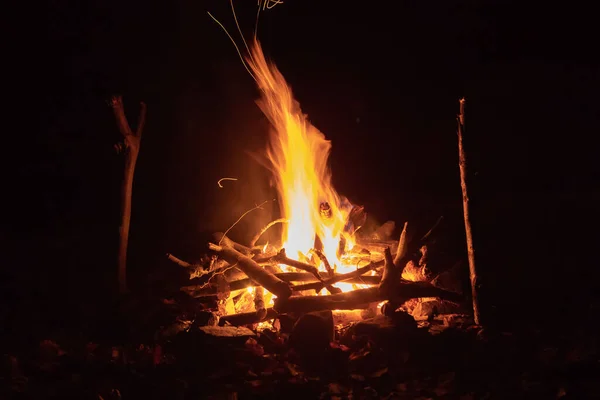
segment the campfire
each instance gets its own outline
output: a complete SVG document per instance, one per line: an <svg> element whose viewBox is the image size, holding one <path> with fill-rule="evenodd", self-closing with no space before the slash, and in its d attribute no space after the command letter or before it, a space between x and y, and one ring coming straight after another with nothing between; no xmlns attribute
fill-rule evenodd
<svg viewBox="0 0 600 400"><path fill-rule="evenodd" d="M437 298L457 302L461 300L461 295L431 285L426 269L427 249L419 241L407 241L407 226L406 222L398 240L391 240L389 233L381 234L389 225L374 233L361 230L367 218L364 208L353 204L333 188L328 161L332 143L309 122L280 71L265 58L259 42L255 40L245 61L262 94L258 104L272 126L266 155L276 186L282 217L268 224L247 244L238 243L227 237L228 232L215 234L213 243L209 243L210 254L201 265L192 266L172 256L172 260L191 268L191 281L182 290L194 297L215 298L219 324L268 326L282 315L300 315L311 312L331 310L339 318L348 320L396 311L408 300L418 298ZM279 241L267 242L265 233L275 227L282 232Z"/></svg>

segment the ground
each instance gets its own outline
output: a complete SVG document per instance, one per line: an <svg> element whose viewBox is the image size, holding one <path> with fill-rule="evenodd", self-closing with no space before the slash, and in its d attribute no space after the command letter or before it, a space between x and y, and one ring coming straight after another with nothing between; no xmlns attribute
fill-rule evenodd
<svg viewBox="0 0 600 400"><path fill-rule="evenodd" d="M318 324L303 330L298 328L290 334L269 330L257 333L245 328L199 327L202 313L197 306L181 297L166 299L131 296L126 300L80 305L77 312L65 305L62 325L30 312L19 312L19 318L12 320L14 331L3 331L3 366L0 381L0 398L46 399L51 398L106 399L189 399L282 398L439 399L543 399L600 398L596 379L600 372L597 335L593 325L574 321L542 327L527 327L509 332L474 326L468 316L439 316L429 322L415 322L410 316L400 313L390 318L382 316L338 331L333 341L319 334ZM180 322L192 320L195 314L197 323Z"/></svg>

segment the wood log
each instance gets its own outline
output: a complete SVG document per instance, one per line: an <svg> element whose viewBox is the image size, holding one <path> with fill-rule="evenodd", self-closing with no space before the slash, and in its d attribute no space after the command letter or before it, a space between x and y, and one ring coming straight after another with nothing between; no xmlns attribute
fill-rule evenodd
<svg viewBox="0 0 600 400"><path fill-rule="evenodd" d="M232 240L223 233L221 232L215 232L213 236L218 245L226 246L232 248L241 253L245 255L252 255L252 249L248 247L236 242Z"/></svg>
<svg viewBox="0 0 600 400"><path fill-rule="evenodd" d="M264 269L252 259L230 247L226 246L219 246L209 242L209 249L213 251L217 254L231 264L236 264L236 267L245 273L248 277L252 279L268 290L279 298L286 298L292 295L292 290L290 285Z"/></svg>
<svg viewBox="0 0 600 400"><path fill-rule="evenodd" d="M317 268L313 265L309 264L299 261L291 259L285 254L285 249L281 249L279 253L274 257L273 256L272 261L278 263L290 266L310 273L320 281L324 281L320 274ZM323 287L324 287L332 294L339 293L342 291L338 288L334 288L331 284L323 283Z"/></svg>
<svg viewBox="0 0 600 400"><path fill-rule="evenodd" d="M298 285L294 287L294 290L300 291L305 290L309 290L313 289L319 292L326 285L332 285L335 283L345 281L353 283L362 283L353 281L353 280L358 278L370 271L382 267L384 264L384 260L379 260L381 261L372 262L368 265L364 267L359 268L354 271L344 274L335 275L334 277L327 279L323 282L316 282L303 285ZM360 279L366 279L367 283L370 277L363 277ZM377 284L381 278L377 276L378 282L377 280Z"/></svg>
<svg viewBox="0 0 600 400"><path fill-rule="evenodd" d="M304 272L289 272L285 273L279 273L273 274L278 278L286 282L311 282L306 284L293 286L294 291L316 290L319 291L324 287L322 282L318 281L314 281L315 277L312 274ZM219 294L219 286L211 281L211 283L196 284L183 286L181 290L195 297L211 297ZM349 283L371 285L378 285L382 276L355 276L338 280ZM258 284L249 278L244 278L229 282L229 290L233 292L251 287L256 287ZM340 274L334 276L334 278L344 276ZM320 274L325 277L324 273Z"/></svg>
<svg viewBox="0 0 600 400"><path fill-rule="evenodd" d="M280 313L297 312L304 313L313 311L330 310L340 310L363 309L367 308L370 303L379 302L386 300L392 301L400 304L412 298L435 297L454 302L459 302L463 299L461 295L438 288L426 282L410 282L401 280L394 287L384 291L377 287L356 290L348 292L333 295L317 296L294 296L284 299L276 298L274 304L274 309Z"/></svg>
<svg viewBox="0 0 600 400"><path fill-rule="evenodd" d="M316 249L312 249L312 252L317 256L316 263L322 262L330 277L334 276L335 272L328 260L326 256L324 255L322 251L315 248Z"/></svg>
<svg viewBox="0 0 600 400"><path fill-rule="evenodd" d="M266 320L277 318L279 314L272 308L267 308L263 317L259 313L255 312L242 313L224 316L219 319L219 325L222 326L226 325L228 323L232 325L237 326L252 324L260 322Z"/></svg>

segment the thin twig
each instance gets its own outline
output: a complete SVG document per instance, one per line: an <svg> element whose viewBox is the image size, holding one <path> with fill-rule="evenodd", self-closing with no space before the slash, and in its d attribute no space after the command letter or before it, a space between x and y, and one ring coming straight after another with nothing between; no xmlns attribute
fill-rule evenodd
<svg viewBox="0 0 600 400"><path fill-rule="evenodd" d="M234 227L248 214L253 211L258 209L262 209L262 206L267 203L268 203L268 200L267 200L242 214L228 229L224 232L222 237L218 244L219 245L221 245L222 240L226 237L227 233Z"/></svg>
<svg viewBox="0 0 600 400"><path fill-rule="evenodd" d="M269 229L276 224L281 223L289 223L289 220L284 218L274 220L261 229L261 231L254 236L250 243L250 248L254 247L261 236Z"/></svg>

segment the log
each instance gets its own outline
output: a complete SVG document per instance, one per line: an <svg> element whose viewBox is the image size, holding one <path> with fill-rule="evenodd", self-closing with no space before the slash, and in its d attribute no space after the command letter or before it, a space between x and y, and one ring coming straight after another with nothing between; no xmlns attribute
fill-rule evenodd
<svg viewBox="0 0 600 400"><path fill-rule="evenodd" d="M279 314L272 308L267 308L265 315L261 317L257 312L242 313L224 316L219 319L219 325L223 326L228 323L234 326L238 326L252 324L260 322L266 320L277 318Z"/></svg>
<svg viewBox="0 0 600 400"><path fill-rule="evenodd" d="M231 264L236 264L236 267L245 273L249 277L268 290L279 298L286 298L292 295L292 291L290 285L264 269L252 259L237 251L233 248L226 246L220 246L209 242L209 249L215 252L222 258Z"/></svg>
<svg viewBox="0 0 600 400"><path fill-rule="evenodd" d="M318 280L322 279L317 268L313 265L301 262L301 261L294 260L290 258L286 255L285 249L281 249L278 254L270 259L270 261L275 263L287 265L313 274Z"/></svg>
<svg viewBox="0 0 600 400"><path fill-rule="evenodd" d="M341 310L364 309L368 307L370 303L381 302L386 300L401 304L412 298L435 297L453 302L459 302L463 299L461 295L438 288L426 282L410 282L401 280L395 287L385 291L377 287L356 290L340 294L320 296L294 296L284 299L277 298L274 302L274 309L280 313L297 312L304 313L313 311L330 310Z"/></svg>
<svg viewBox="0 0 600 400"><path fill-rule="evenodd" d="M293 286L294 291L316 290L319 291L324 287L322 282L318 281L314 281L315 277L312 274L304 272L289 272L285 273L279 273L273 274L278 278L286 282L311 282L306 284ZM181 288L182 291L189 293L194 297L209 297L219 295L219 290L218 285L212 283L208 284L205 281L204 284L187 285ZM341 274L333 277L335 278L344 276L344 278L339 278L340 281L357 284L378 285L382 276L356 276L348 278L345 276L350 274ZM229 290L233 292L251 287L256 287L258 284L248 277L241 279L229 282Z"/></svg>
<svg viewBox="0 0 600 400"><path fill-rule="evenodd" d="M290 266L310 273L320 281L324 281L320 274L318 270L315 266L299 261L288 258L285 252L285 249L281 249L277 255L271 259L274 262ZM332 286L332 285L327 283L323 283L323 287L327 288L330 294L340 293L341 290Z"/></svg>
<svg viewBox="0 0 600 400"><path fill-rule="evenodd" d="M326 285L332 285L338 282L347 281L353 283L362 283L360 282L353 282L353 280L360 277L366 273L372 270L382 267L384 264L384 260L379 260L381 261L372 262L368 265L364 267L359 268L349 273L336 275L333 277L328 279L323 282L316 282L303 285L298 285L294 287L294 290L298 291L315 289L313 290L320 291ZM363 277L360 279L367 279L372 277ZM377 284L381 278L377 277L378 279Z"/></svg>

